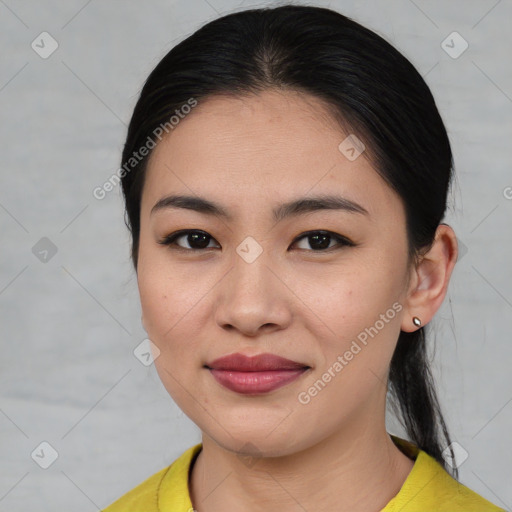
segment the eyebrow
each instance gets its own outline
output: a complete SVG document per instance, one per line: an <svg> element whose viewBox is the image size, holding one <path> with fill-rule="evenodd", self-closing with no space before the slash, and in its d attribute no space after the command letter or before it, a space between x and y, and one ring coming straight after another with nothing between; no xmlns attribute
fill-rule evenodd
<svg viewBox="0 0 512 512"><path fill-rule="evenodd" d="M310 197L300 198L280 205L273 209L273 218L276 223L286 218L290 217L322 210L342 210L351 213L357 213L370 216L369 212L362 206L344 197L332 195L322 195ZM197 196L177 195L169 195L160 199L151 209L150 215L158 211L177 208L192 210L204 214L214 216L228 220L233 220L232 215L222 206L212 201Z"/></svg>

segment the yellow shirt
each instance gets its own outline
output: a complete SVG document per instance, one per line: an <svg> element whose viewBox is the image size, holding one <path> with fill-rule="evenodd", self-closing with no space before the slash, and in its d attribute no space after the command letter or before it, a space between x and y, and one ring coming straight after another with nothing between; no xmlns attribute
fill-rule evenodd
<svg viewBox="0 0 512 512"><path fill-rule="evenodd" d="M415 461L414 466L399 491L380 512L506 512L457 481L432 457L409 441L390 435L394 442L403 452ZM106 508L103 512L194 512L189 494L188 481L189 471L202 447L200 443L188 449L168 467L164 468L147 479Z"/></svg>

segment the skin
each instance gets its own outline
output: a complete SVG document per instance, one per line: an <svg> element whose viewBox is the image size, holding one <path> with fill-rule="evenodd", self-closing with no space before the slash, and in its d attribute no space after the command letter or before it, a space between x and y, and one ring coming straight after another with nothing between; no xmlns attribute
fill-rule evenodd
<svg viewBox="0 0 512 512"><path fill-rule="evenodd" d="M154 364L170 396L202 431L203 448L192 469L189 485L193 506L199 512L286 510L380 511L398 492L414 465L391 441L385 426L387 375L400 330L414 332L413 315L428 323L442 303L457 256L457 242L452 228L440 224L433 247L418 264L408 265L404 207L399 196L384 182L364 154L351 162L337 148L347 135L328 115L321 101L299 93L268 90L245 98L215 96L201 103L152 151L142 196L140 244L137 276L145 330L160 352ZM299 379L265 395L251 396L235 393L218 384L204 365L217 357L237 352L251 355L268 352L311 366ZM367 208L369 216L338 210L322 210L273 222L271 208L294 198L335 192ZM396 302L403 307L323 389L306 404L298 402L298 393L308 390L349 347L358 334L374 324ZM173 193L197 195L221 204L233 215L231 221L184 209L150 210L161 197ZM161 245L158 241L179 229L196 229L208 232L208 248L193 252L186 235L175 242L182 247ZM308 237L298 237L308 230L326 230L350 239L356 246L343 246L331 237L328 249L317 249ZM253 263L247 263L235 250L250 235L264 250Z"/></svg>

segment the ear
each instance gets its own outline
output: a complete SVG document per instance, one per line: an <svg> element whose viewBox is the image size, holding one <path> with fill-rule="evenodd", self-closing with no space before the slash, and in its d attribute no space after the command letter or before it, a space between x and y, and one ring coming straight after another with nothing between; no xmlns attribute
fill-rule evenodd
<svg viewBox="0 0 512 512"><path fill-rule="evenodd" d="M426 325L432 318L441 305L446 294L450 278L457 259L458 251L457 239L452 228L445 224L440 224L436 231L434 243L430 249L420 260L412 270L408 293L405 302L405 310L402 323L401 330L405 332L411 332L419 329L412 321L414 315L420 319L422 325Z"/></svg>

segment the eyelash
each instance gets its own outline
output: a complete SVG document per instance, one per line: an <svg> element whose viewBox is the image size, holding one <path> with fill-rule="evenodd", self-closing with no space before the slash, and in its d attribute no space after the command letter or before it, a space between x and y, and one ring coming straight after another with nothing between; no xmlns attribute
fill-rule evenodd
<svg viewBox="0 0 512 512"><path fill-rule="evenodd" d="M198 252L214 248L191 249L185 248L177 245L176 242L177 239L189 234L201 234L210 239L215 240L212 236L205 232L200 230L181 230L168 235L157 243L168 246L170 249L187 252ZM293 241L292 245L304 238L308 238L318 234L332 238L338 242L338 248L334 247L335 250L338 250L345 246L350 247L357 245L347 238L332 232L324 230L314 230L303 233ZM333 246L326 249L314 250L300 249L309 252L332 252Z"/></svg>

